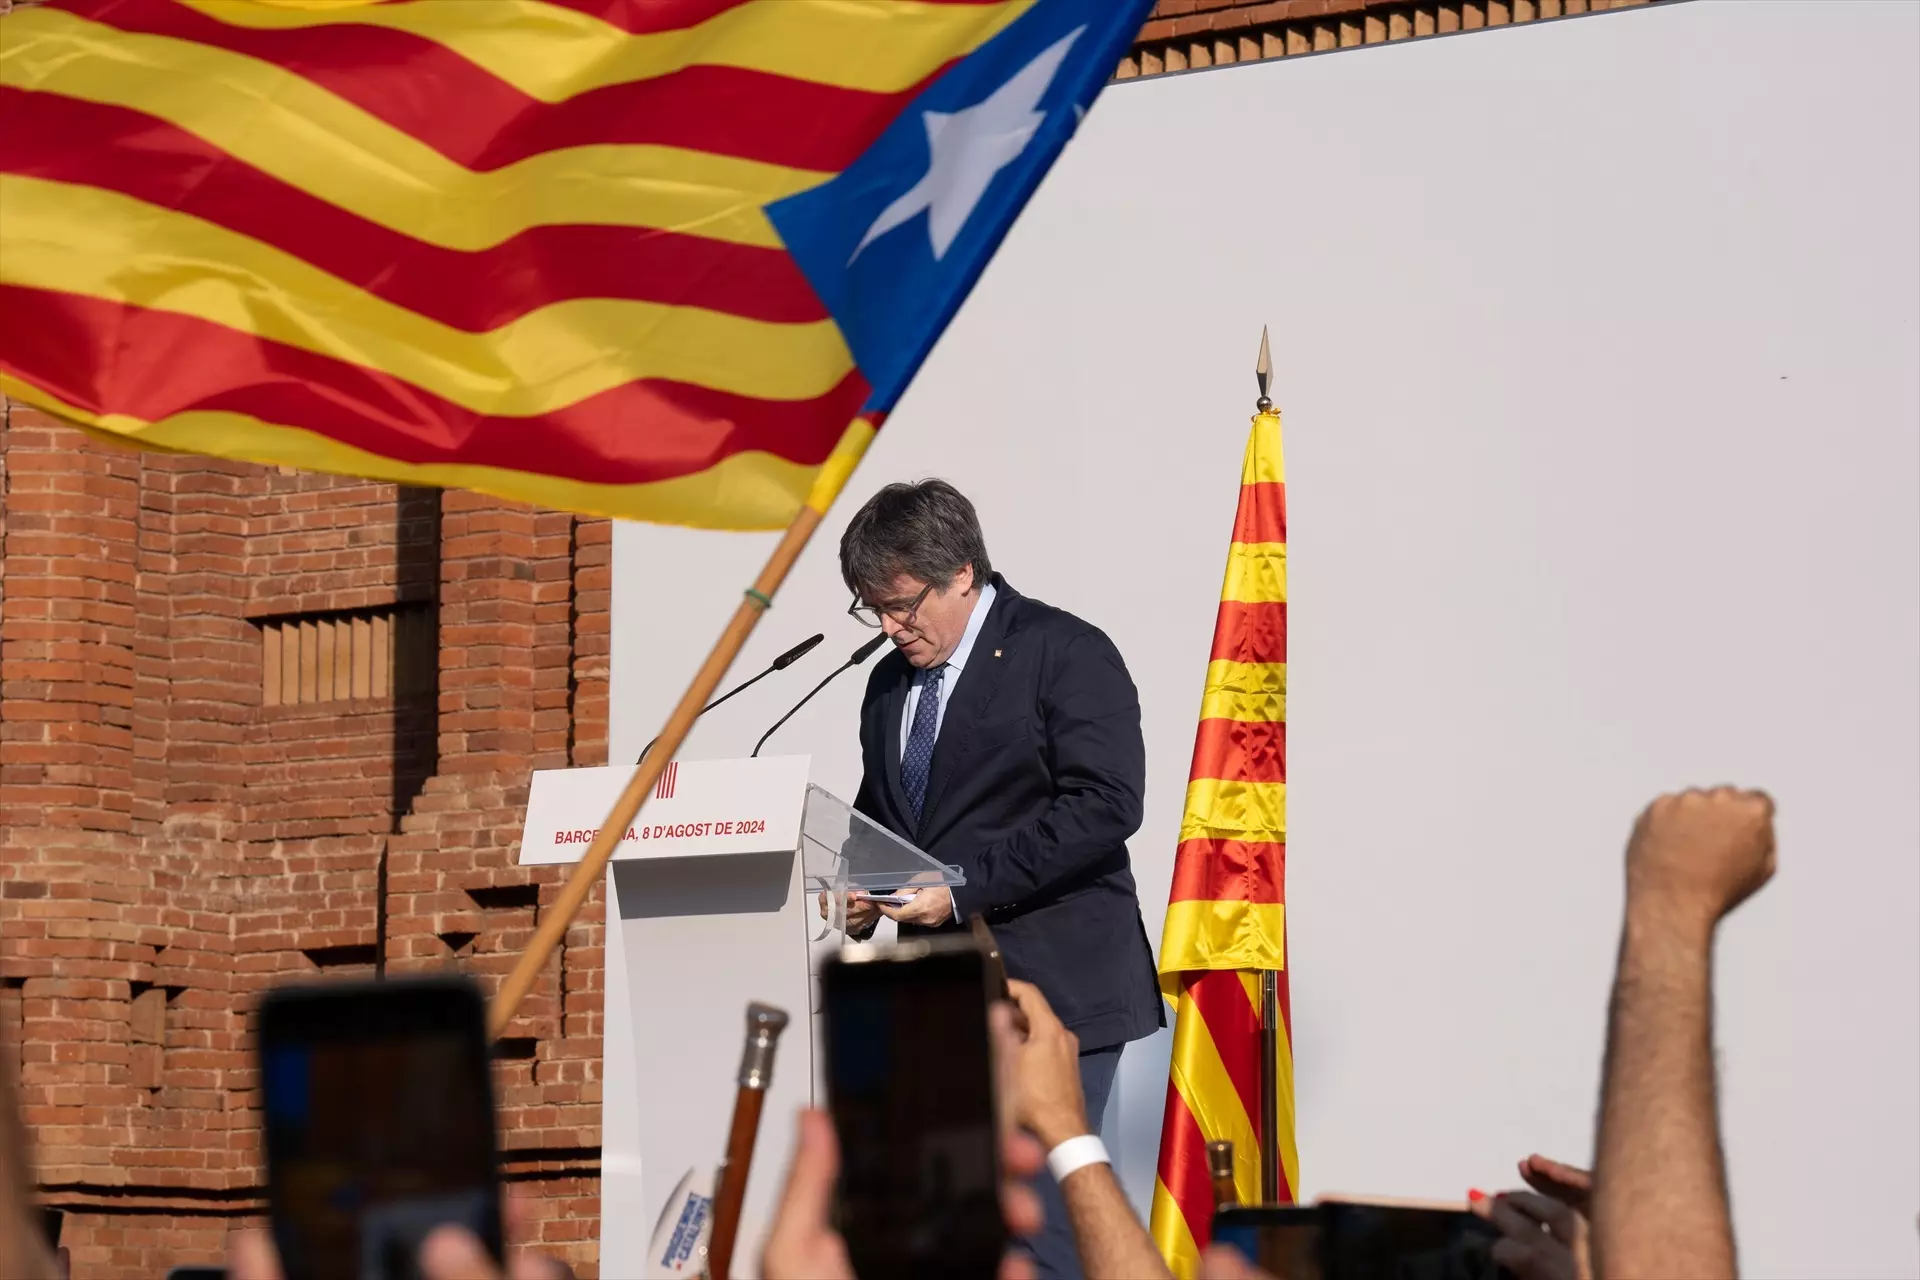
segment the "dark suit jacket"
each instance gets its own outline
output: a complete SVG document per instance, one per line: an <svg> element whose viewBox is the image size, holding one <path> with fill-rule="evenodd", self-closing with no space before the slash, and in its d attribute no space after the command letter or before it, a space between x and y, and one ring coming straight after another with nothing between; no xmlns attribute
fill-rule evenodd
<svg viewBox="0 0 1920 1280"><path fill-rule="evenodd" d="M860 715L864 775L854 807L942 861L962 868L967 882L954 893L963 917L985 914L1011 977L1035 983L1086 1050L1116 1045L1151 1034L1166 1022L1125 843L1141 822L1145 764L1137 692L1118 650L1100 630L1061 610L1022 596L995 574L996 597L948 703L933 757L921 821L913 823L900 781L902 715L914 668L897 652L889 652L871 674Z"/></svg>

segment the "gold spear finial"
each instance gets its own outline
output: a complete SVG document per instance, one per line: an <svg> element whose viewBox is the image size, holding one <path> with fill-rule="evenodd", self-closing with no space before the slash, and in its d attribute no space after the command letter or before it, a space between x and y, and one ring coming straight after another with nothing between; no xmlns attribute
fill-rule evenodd
<svg viewBox="0 0 1920 1280"><path fill-rule="evenodd" d="M1265 413L1270 412L1273 406L1269 394L1272 375L1272 366L1267 327L1263 325L1262 337L1255 371L1260 394L1256 406L1258 412Z"/></svg>

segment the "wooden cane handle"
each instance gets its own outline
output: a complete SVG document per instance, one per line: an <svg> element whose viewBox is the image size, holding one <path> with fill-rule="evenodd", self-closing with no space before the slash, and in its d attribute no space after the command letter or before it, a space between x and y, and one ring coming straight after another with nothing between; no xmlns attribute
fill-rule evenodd
<svg viewBox="0 0 1920 1280"><path fill-rule="evenodd" d="M1235 1184L1233 1163L1234 1151L1233 1143L1227 1139L1207 1142L1207 1153L1210 1177L1216 1209L1232 1206L1238 1204L1238 1192Z"/></svg>

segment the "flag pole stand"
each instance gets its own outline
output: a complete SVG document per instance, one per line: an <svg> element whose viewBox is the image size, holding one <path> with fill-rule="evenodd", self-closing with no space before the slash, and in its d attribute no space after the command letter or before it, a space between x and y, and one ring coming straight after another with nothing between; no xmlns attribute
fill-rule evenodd
<svg viewBox="0 0 1920 1280"><path fill-rule="evenodd" d="M864 418L856 418L847 428L831 457L821 468L810 495L787 529L659 734L655 748L646 753L551 906L541 911L539 927L489 1006L489 1034L496 1039L503 1035L520 1005L571 926L639 810L760 619L871 442L876 429Z"/></svg>
<svg viewBox="0 0 1920 1280"><path fill-rule="evenodd" d="M1262 1204L1273 1205L1281 1202L1281 1164L1278 1137L1279 1110L1278 1106L1277 1069L1280 1047L1281 1012L1278 992L1279 974L1272 970L1262 970L1260 976L1260 1043L1262 1068L1260 1074L1260 1175Z"/></svg>

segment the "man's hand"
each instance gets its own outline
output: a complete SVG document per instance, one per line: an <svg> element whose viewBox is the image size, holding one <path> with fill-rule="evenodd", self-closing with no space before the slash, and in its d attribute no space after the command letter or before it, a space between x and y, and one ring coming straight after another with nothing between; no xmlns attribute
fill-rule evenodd
<svg viewBox="0 0 1920 1280"><path fill-rule="evenodd" d="M447 1226L436 1229L422 1244L419 1263L422 1280L572 1280L572 1270L558 1259L529 1250L515 1251L505 1272L489 1256L477 1237L462 1228Z"/></svg>
<svg viewBox="0 0 1920 1280"><path fill-rule="evenodd" d="M880 914L880 905L849 894L844 896L845 911L844 932L851 938L864 938L871 934ZM827 893L823 890L818 897L819 911L822 919L831 919L831 904Z"/></svg>
<svg viewBox="0 0 1920 1280"><path fill-rule="evenodd" d="M1518 1163L1519 1172L1534 1192L1511 1192L1488 1199L1474 1192L1469 1208L1499 1229L1503 1238L1494 1245L1493 1258L1521 1280L1592 1280L1587 1211L1592 1193L1592 1175L1586 1170L1532 1154Z"/></svg>
<svg viewBox="0 0 1920 1280"><path fill-rule="evenodd" d="M1766 793L1723 787L1708 791L1690 790L1657 798L1639 817L1630 839L1627 855L1628 912L1646 911L1710 931L1716 923L1769 880L1775 869L1774 805Z"/></svg>
<svg viewBox="0 0 1920 1280"><path fill-rule="evenodd" d="M1203 1255L1197 1272L1198 1280L1286 1280L1286 1277L1276 1277L1252 1264L1234 1248L1222 1245L1212 1245Z"/></svg>
<svg viewBox="0 0 1920 1280"><path fill-rule="evenodd" d="M1000 1069L1002 1113L1033 1136L1020 1135L1037 1152L1050 1151L1062 1142L1094 1132L1087 1120L1079 1070L1079 1039L1063 1026L1037 988L1025 982L1008 981L1009 1001L997 1002L990 1009ZM1099 1161L1078 1168L1058 1183L1083 1273L1092 1280L1124 1277L1128 1280L1173 1280L1152 1239L1128 1202L1108 1163Z"/></svg>
<svg viewBox="0 0 1920 1280"><path fill-rule="evenodd" d="M1582 1215L1587 1215L1592 1195L1593 1184L1591 1171L1562 1163L1534 1153L1518 1163L1518 1169L1524 1181L1536 1191L1556 1200Z"/></svg>
<svg viewBox="0 0 1920 1280"><path fill-rule="evenodd" d="M1556 1202L1572 1213L1573 1221L1566 1225L1576 1280L1593 1280L1589 1220L1594 1180L1590 1171L1562 1163L1534 1153L1518 1163L1518 1169L1524 1181L1538 1193ZM1555 1231L1554 1222L1543 1220L1549 1232Z"/></svg>
<svg viewBox="0 0 1920 1280"><path fill-rule="evenodd" d="M841 1159L831 1119L823 1112L808 1110L800 1112L798 1140L782 1198L762 1253L761 1274L765 1280L855 1280L845 1241L832 1224L833 1193ZM1044 1164L1044 1157L1030 1140L1003 1141L1003 1171L1009 1181L1002 1189L1002 1204L1008 1227L1015 1236L1030 1234L1040 1226L1040 1207L1036 1194L1015 1180L1033 1177ZM998 1280L1033 1280L1034 1272L1030 1259L1010 1253L1002 1261Z"/></svg>
<svg viewBox="0 0 1920 1280"><path fill-rule="evenodd" d="M830 1118L824 1112L809 1110L800 1112L798 1137L784 1192L763 1250L761 1271L766 1280L853 1280L852 1267L844 1239L831 1225L834 1182L840 1165L837 1141Z"/></svg>
<svg viewBox="0 0 1920 1280"><path fill-rule="evenodd" d="M880 905L879 910L889 918L899 923L927 927L938 926L953 917L951 892L947 887L918 888L909 904L897 907Z"/></svg>
<svg viewBox="0 0 1920 1280"><path fill-rule="evenodd" d="M1586 1219L1555 1199L1531 1192L1516 1191L1470 1201L1471 1211L1492 1223L1502 1234L1491 1250L1494 1261L1521 1280L1592 1280L1586 1261Z"/></svg>
<svg viewBox="0 0 1920 1280"><path fill-rule="evenodd" d="M473 1233L456 1226L443 1226L433 1231L422 1244L419 1257L420 1275L426 1280L573 1280L574 1272L564 1261L528 1248L509 1249L509 1264L503 1272ZM229 1280L280 1280L284 1273L271 1235L263 1229L245 1229L228 1237L226 1275ZM531 1207L520 1197L509 1192L503 1202L506 1230L510 1241L531 1235Z"/></svg>
<svg viewBox="0 0 1920 1280"><path fill-rule="evenodd" d="M1078 1063L1079 1043L1076 1035L1065 1028L1037 987L1025 981L1009 980L1009 995L1026 1024L1026 1037L1013 1052L1014 1118L1020 1126L1033 1133L1047 1152L1066 1140L1092 1132L1086 1114Z"/></svg>

